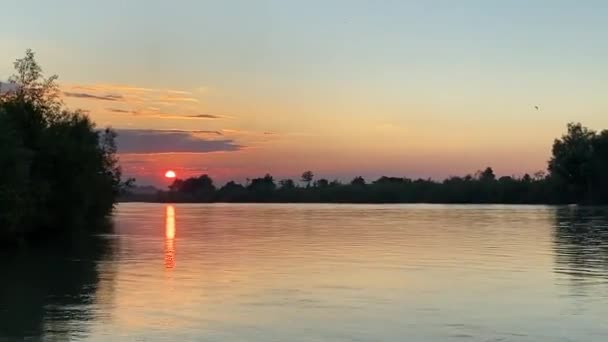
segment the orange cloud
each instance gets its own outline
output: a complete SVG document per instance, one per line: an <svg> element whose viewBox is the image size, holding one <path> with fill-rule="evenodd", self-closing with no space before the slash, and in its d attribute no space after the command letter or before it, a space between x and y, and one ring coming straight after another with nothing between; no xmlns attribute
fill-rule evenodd
<svg viewBox="0 0 608 342"><path fill-rule="evenodd" d="M106 110L113 113L126 114L130 114L136 116L152 117L166 119L180 119L203 120L208 119L210 120L223 118L222 116L209 114L196 114L192 115L188 114L179 114L173 113L161 112L159 108L153 107L147 107L146 109L140 110L134 110L118 108L107 108Z"/></svg>
<svg viewBox="0 0 608 342"><path fill-rule="evenodd" d="M88 93L80 92L64 92L63 94L68 97L80 98L85 99L95 100L110 101L117 101L122 100L125 98L121 95L109 94L101 95L97 95Z"/></svg>
<svg viewBox="0 0 608 342"><path fill-rule="evenodd" d="M176 102L186 102L197 103L200 101L197 99L192 97L188 97L180 95L175 95L175 93L170 93L162 96L159 98L159 102L164 102L162 103L169 102L167 103Z"/></svg>
<svg viewBox="0 0 608 342"><path fill-rule="evenodd" d="M127 102L158 102L166 104L185 103L199 103L198 99L191 96L192 92L184 90L166 89L156 89L130 86L126 85L104 84L92 84L88 85L66 85L62 87L66 96L86 98L88 99L107 100L105 97L109 94L119 97Z"/></svg>

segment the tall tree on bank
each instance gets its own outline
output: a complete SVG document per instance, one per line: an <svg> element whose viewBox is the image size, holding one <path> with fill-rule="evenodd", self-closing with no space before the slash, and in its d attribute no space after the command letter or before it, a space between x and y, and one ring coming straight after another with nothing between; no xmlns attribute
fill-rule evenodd
<svg viewBox="0 0 608 342"><path fill-rule="evenodd" d="M91 222L110 213L121 190L132 182L121 183L121 171L116 154L115 133L109 129L98 131L93 123L82 111L68 111L61 101L55 75L44 79L41 67L37 64L33 51L27 50L25 57L14 62L15 75L11 77L9 90L0 94L0 188L0 235L20 235L30 233L48 233L75 227L87 228Z"/></svg>
<svg viewBox="0 0 608 342"><path fill-rule="evenodd" d="M608 131L604 130L599 134L583 126L579 123L570 123L567 127L567 132L559 139L555 139L552 150L552 157L549 163L548 169L557 189L559 194L566 200L573 203L607 203L608 199Z"/></svg>

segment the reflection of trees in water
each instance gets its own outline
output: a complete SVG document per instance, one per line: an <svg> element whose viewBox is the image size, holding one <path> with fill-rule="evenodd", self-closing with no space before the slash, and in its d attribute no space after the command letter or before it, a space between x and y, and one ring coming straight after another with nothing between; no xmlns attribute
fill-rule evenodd
<svg viewBox="0 0 608 342"><path fill-rule="evenodd" d="M592 207L561 207L556 210L555 246L554 244L556 263L555 269L557 273L569 275L574 281L592 281L600 279L608 279L608 208Z"/></svg>
<svg viewBox="0 0 608 342"><path fill-rule="evenodd" d="M86 334L87 323L97 318L91 307L108 305L112 295L105 289L100 291L100 287L106 286L113 281L113 271L107 269L108 263L102 263L112 257L114 250L114 241L104 236L83 236L79 235L48 246L30 246L23 248L5 251L0 254L0 340L18 340L30 337L37 339L43 337L47 340L63 340Z"/></svg>

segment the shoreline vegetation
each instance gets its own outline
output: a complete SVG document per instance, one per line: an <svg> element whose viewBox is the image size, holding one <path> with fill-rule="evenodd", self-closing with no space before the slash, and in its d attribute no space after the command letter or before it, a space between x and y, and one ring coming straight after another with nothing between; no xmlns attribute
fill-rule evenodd
<svg viewBox="0 0 608 342"><path fill-rule="evenodd" d="M212 202L263 203L447 203L562 204L608 204L608 129L597 133L578 123L569 123L565 134L554 141L547 171L520 177L497 177L490 167L471 175L451 177L441 181L395 177L382 177L370 183L360 176L347 183L315 177L312 171L305 171L297 182L291 179L276 180L269 174L241 184L231 181L218 188L209 175L174 180L167 191L139 194L133 192L134 179L123 180L118 158L115 132L109 128L99 130L84 111L69 111L62 103L56 75L45 79L31 49L27 50L24 58L14 61L15 73L0 89L0 240L29 237L49 237L61 233L90 232L107 218L118 201L208 203Z"/></svg>
<svg viewBox="0 0 608 342"><path fill-rule="evenodd" d="M345 184L336 180L316 179L312 171L307 171L302 174L299 184L291 179L276 180L270 174L249 180L245 185L230 181L218 189L209 175L174 180L167 191L145 194L125 193L119 200L125 202L141 202L210 203L214 202L263 203L431 203L454 204L586 204L591 205L608 204L608 129L598 133L585 127L579 123L569 123L565 134L560 138L554 140L551 158L548 163L547 170L520 177L505 176L497 177L491 167L463 177L450 177L442 181L427 179L414 179L384 176L369 183L362 177L357 177Z"/></svg>
<svg viewBox="0 0 608 342"><path fill-rule="evenodd" d="M45 79L31 49L27 50L24 58L16 60L14 64L15 74L2 87L0 94L0 240L45 239L65 233L90 232L97 228L113 209L119 194L132 184L132 180L122 181L115 140L117 134L109 128L99 130L83 111L69 111L62 103L56 75Z"/></svg>

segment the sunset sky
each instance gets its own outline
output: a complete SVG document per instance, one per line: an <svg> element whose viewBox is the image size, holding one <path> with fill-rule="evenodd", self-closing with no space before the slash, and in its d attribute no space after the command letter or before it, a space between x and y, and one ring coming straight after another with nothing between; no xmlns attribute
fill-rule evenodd
<svg viewBox="0 0 608 342"><path fill-rule="evenodd" d="M98 126L113 126L119 133L119 147L125 175L137 177L139 184L166 185L165 170L174 169L180 178L208 172L220 185L231 178L239 181L269 173L278 178L298 178L302 171L313 170L319 177L347 179L360 175L370 179L383 175L439 178L470 173L489 165L501 176L544 170L553 138L562 134L568 121L579 121L594 129L608 128L608 43L608 1L259 1L40 1L2 3L0 82L12 74L12 62L31 47L47 74L58 73L67 106L87 110Z"/></svg>

